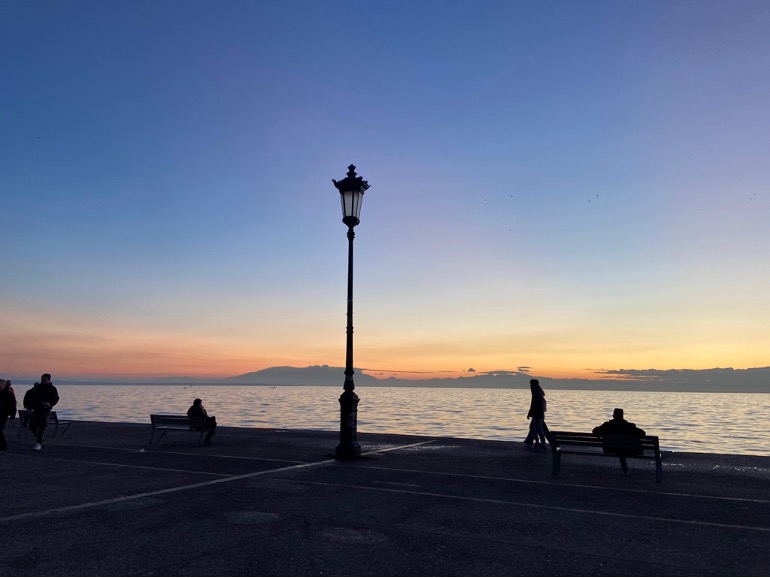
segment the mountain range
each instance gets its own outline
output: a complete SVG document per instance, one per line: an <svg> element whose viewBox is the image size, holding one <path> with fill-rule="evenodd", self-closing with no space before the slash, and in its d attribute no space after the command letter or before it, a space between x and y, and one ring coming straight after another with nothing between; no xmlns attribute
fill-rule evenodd
<svg viewBox="0 0 770 578"><path fill-rule="evenodd" d="M418 387L507 388L527 388L530 378L537 377L545 389L585 389L639 391L691 391L741 393L770 393L770 367L744 369L718 368L699 370L689 370L625 369L596 371L596 379L555 379L531 375L525 372L504 370L488 372L469 371L467 376L447 378L409 379L375 377L364 370L356 369L353 377L356 386ZM235 376L218 379L187 377L179 377L133 380L130 384L199 384L289 386L336 386L342 388L344 381L344 368L325 365L315 365L306 367L277 366ZM62 384L84 384L83 380L57 380ZM108 383L119 383L111 379Z"/></svg>

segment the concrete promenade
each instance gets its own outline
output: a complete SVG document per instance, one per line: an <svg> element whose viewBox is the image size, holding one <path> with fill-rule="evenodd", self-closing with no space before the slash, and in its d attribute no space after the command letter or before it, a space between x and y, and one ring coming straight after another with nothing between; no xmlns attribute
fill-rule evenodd
<svg viewBox="0 0 770 578"><path fill-rule="evenodd" d="M18 438L16 421L5 426L10 449L0 456L0 575L163 576L517 576L770 576L770 457L693 454L664 454L664 484L655 484L653 461L630 459L631 476L622 476L616 459L565 454L560 477L551 476L551 455L525 449L521 443L358 433L365 457L340 463L332 459L337 433L294 430L220 428L212 446L197 448L197 434L170 431L161 442L148 446L151 425L145 424L75 422L65 436L47 440L41 453L30 451L33 439L27 430Z"/></svg>

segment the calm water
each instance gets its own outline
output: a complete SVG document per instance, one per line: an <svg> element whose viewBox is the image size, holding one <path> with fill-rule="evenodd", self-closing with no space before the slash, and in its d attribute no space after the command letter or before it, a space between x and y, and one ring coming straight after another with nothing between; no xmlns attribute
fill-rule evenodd
<svg viewBox="0 0 770 578"><path fill-rule="evenodd" d="M770 394L676 393L549 390L546 420L551 429L585 431L610 418L613 407L624 407L627 418L652 435L659 435L663 449L678 451L762 455L770 455L770 436L766 428L770 411ZM338 431L341 387L193 386L89 386L58 386L62 398L57 408L62 416L82 420L149 423L149 413L184 413L196 397L202 398L207 409L224 426ZM517 441L525 437L529 425L526 417L530 396L529 389L417 388L359 387L359 433L371 432ZM716 431L720 434L718 443L703 443L704 439L713 438Z"/></svg>

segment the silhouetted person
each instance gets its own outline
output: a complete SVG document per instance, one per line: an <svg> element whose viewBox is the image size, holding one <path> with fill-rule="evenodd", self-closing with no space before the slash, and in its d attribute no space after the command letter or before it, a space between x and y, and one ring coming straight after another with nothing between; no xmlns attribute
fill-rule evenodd
<svg viewBox="0 0 770 578"><path fill-rule="evenodd" d="M602 438L604 452L619 456L621 467L624 474L628 475L629 471L625 457L636 455L641 455L643 451L640 440L638 448L625 444L621 447L613 447L611 436L616 435L634 436L640 438L646 435L645 431L639 428L633 423L629 422L624 419L624 412L622 408L616 408L613 412L613 419L593 429L592 432L595 436Z"/></svg>
<svg viewBox="0 0 770 578"><path fill-rule="evenodd" d="M59 399L58 391L51 381L51 375L47 373L41 376L41 382L34 384L33 388L27 391L24 397L23 402L24 407L33 412L29 420L29 427L36 438L36 442L32 449L39 452L42 448L42 445L50 414L52 407L58 403Z"/></svg>
<svg viewBox="0 0 770 578"><path fill-rule="evenodd" d="M204 442L207 445L212 445L211 439L215 433L216 427L217 425L215 416L209 416L202 404L202 400L197 397L194 401L192 406L188 409L187 414L191 419L192 429L199 431L206 431L207 433Z"/></svg>
<svg viewBox="0 0 770 578"><path fill-rule="evenodd" d="M11 380L0 380L0 453L7 451L7 441L4 432L4 428L8 420L15 419L17 411L17 403L14 390L11 386Z"/></svg>
<svg viewBox="0 0 770 578"><path fill-rule="evenodd" d="M551 441L550 433L544 419L544 415L547 409L545 394L537 379L530 379L531 401L530 408L527 417L530 421L528 434L524 441L525 445L530 448L544 450L546 449L545 443L546 439L553 445Z"/></svg>

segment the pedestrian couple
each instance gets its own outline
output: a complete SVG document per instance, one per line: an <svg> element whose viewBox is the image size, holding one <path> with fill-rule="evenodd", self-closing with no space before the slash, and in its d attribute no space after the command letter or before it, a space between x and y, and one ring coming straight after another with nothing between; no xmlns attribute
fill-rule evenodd
<svg viewBox="0 0 770 578"><path fill-rule="evenodd" d="M545 451L547 449L546 444L546 438L553 445L550 438L550 432L545 422L545 414L547 410L547 406L544 392L537 379L530 379L531 401L529 411L526 417L530 420L529 427L529 432L523 443L530 449Z"/></svg>

